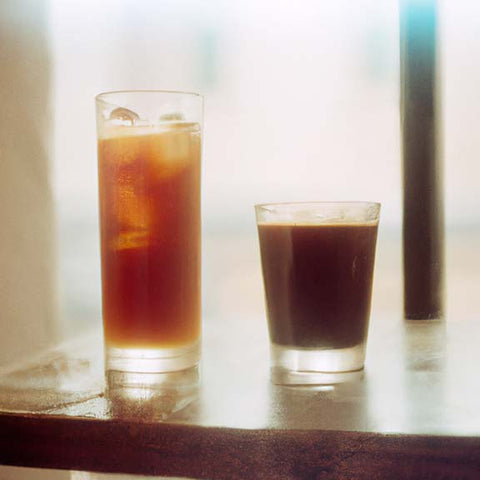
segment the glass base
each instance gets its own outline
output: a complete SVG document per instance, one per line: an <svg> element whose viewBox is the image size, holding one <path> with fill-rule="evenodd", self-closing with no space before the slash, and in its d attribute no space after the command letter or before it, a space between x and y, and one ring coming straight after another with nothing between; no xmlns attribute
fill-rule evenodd
<svg viewBox="0 0 480 480"><path fill-rule="evenodd" d="M174 372L188 369L198 364L200 360L200 341L194 343L186 346L171 348L122 348L106 346L105 355L105 370L109 372L152 373L150 374Z"/></svg>
<svg viewBox="0 0 480 480"><path fill-rule="evenodd" d="M107 385L106 396L109 403L109 411L113 417L130 418L146 421L164 421L189 405L197 398L200 379L198 364L187 369L173 372L155 373L122 372L116 371L107 371L106 375Z"/></svg>
<svg viewBox="0 0 480 480"><path fill-rule="evenodd" d="M324 385L341 383L356 380L363 376L365 353L365 345L363 344L347 348L329 349L297 348L283 345L271 344L271 379L273 383L281 385Z"/></svg>
<svg viewBox="0 0 480 480"><path fill-rule="evenodd" d="M105 357L106 393L112 415L124 418L141 418L145 420L165 420L191 403L197 397L199 382L200 340L192 344L182 347L163 349L121 348L105 346Z"/></svg>

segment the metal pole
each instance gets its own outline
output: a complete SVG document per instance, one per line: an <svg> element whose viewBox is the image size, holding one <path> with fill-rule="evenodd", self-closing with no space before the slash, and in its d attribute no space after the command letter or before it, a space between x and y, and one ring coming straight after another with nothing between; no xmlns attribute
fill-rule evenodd
<svg viewBox="0 0 480 480"><path fill-rule="evenodd" d="M404 314L406 319L431 319L444 317L444 231L443 188L440 143L440 102L437 96L438 82L437 58L438 40L437 0L400 0L401 114L403 157L403 256L404 278Z"/></svg>

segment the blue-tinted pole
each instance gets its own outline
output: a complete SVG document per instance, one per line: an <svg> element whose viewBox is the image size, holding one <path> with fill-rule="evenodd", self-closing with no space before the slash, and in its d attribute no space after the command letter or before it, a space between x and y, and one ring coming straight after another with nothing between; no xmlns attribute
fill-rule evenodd
<svg viewBox="0 0 480 480"><path fill-rule="evenodd" d="M404 278L404 314L406 319L430 319L443 317L444 311L444 223L440 117L438 53L438 21L436 0L400 0L401 97L402 156L403 160L403 256Z"/></svg>

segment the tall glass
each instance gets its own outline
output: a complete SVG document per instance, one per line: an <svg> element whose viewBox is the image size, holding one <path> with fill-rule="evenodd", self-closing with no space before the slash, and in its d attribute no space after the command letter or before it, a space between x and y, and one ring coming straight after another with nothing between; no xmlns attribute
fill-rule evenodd
<svg viewBox="0 0 480 480"><path fill-rule="evenodd" d="M96 97L97 126L103 317L107 380L132 378L131 374L160 374L196 368L200 358L201 328L200 242L201 226L200 188L203 101L201 96L191 93L155 91L104 92Z"/></svg>
<svg viewBox="0 0 480 480"><path fill-rule="evenodd" d="M311 384L334 383L357 377L346 374L363 370L370 311L375 252L380 205L376 203L362 202L316 202L312 203L292 203L257 205L256 210L271 346L272 382L282 384Z"/></svg>

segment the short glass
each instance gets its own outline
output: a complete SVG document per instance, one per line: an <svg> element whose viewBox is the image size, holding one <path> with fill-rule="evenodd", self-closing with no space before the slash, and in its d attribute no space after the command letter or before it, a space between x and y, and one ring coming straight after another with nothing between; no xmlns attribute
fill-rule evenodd
<svg viewBox="0 0 480 480"><path fill-rule="evenodd" d="M369 321L374 264L380 204L368 202L313 202L309 203L287 203L256 205L255 209L258 229L271 348L271 377L274 384L325 384L341 382L355 376L347 374L363 370Z"/></svg>
<svg viewBox="0 0 480 480"><path fill-rule="evenodd" d="M104 92L96 97L102 282L102 299L107 381L132 381L128 373L157 374L182 371L196 367L200 359L201 327L201 216L200 193L203 101L201 96L191 93L155 91Z"/></svg>

